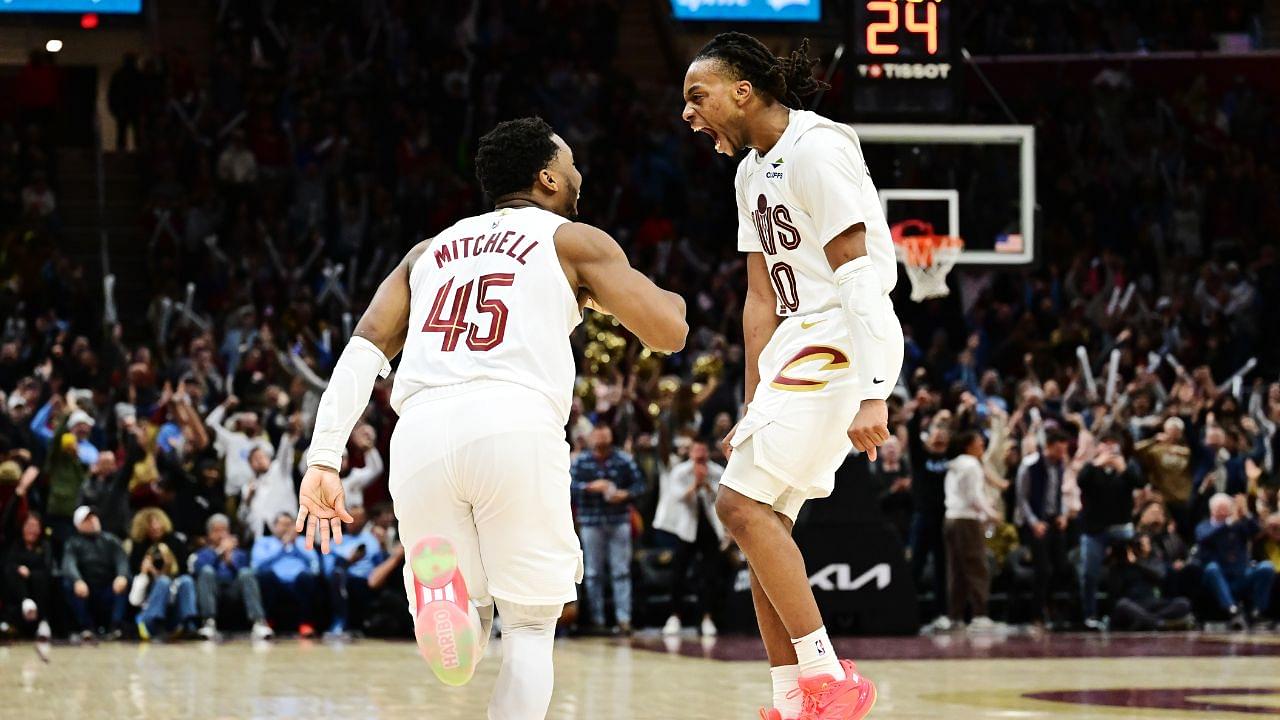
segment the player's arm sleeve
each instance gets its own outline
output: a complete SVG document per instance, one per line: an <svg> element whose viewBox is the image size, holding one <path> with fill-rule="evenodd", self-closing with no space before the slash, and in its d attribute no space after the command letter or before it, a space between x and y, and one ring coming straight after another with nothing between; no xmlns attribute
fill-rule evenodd
<svg viewBox="0 0 1280 720"><path fill-rule="evenodd" d="M431 244L429 240L416 245L401 262L381 283L337 363L317 409L308 462L338 472L341 467L342 454L354 425L367 406L376 377L387 377L391 371L389 360L401 351L406 340L410 307L410 268Z"/></svg>
<svg viewBox="0 0 1280 720"><path fill-rule="evenodd" d="M750 252L762 253L763 249L751 209L747 202L742 174L741 170L735 178L735 194L738 218L737 249L741 252Z"/></svg>
<svg viewBox="0 0 1280 720"><path fill-rule="evenodd" d="M358 335L352 337L335 367L329 383L321 398L316 416L316 422L308 457L309 464L321 466L338 472L341 466L342 455L351 432L367 405L377 376L386 377L390 371L389 362L380 349L367 339Z"/></svg>
<svg viewBox="0 0 1280 720"><path fill-rule="evenodd" d="M868 213L861 205L861 190L866 177L866 165L859 148L850 138L832 128L817 128L805 134L790 162L791 186L796 201L811 217L818 233L817 239L823 247L853 225L866 222Z"/></svg>
<svg viewBox="0 0 1280 720"><path fill-rule="evenodd" d="M904 337L889 294L885 292L878 273L870 257L864 255L844 263L834 271L834 279L850 332L856 362L854 370L863 399L885 400L892 392L900 375L904 356Z"/></svg>

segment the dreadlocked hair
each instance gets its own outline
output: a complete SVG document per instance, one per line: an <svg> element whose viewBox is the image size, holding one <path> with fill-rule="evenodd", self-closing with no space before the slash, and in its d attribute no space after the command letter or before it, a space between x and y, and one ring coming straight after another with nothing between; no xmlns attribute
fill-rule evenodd
<svg viewBox="0 0 1280 720"><path fill-rule="evenodd" d="M808 56L810 44L807 38L801 40L798 48L785 57L776 57L759 39L740 32L725 32L717 35L702 48L693 60L715 59L732 68L738 79L749 81L754 87L790 108L802 108L804 98L830 86L812 76L812 68L818 61Z"/></svg>

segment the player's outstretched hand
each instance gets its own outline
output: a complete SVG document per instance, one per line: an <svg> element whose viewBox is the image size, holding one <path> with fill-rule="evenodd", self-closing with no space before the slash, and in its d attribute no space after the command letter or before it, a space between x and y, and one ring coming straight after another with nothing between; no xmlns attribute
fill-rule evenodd
<svg viewBox="0 0 1280 720"><path fill-rule="evenodd" d="M865 400L861 404L849 429L848 434L855 448L860 451L867 453L869 461L875 461L877 457L877 447L883 444L889 437L887 404L880 400Z"/></svg>
<svg viewBox="0 0 1280 720"><path fill-rule="evenodd" d="M309 466L299 488L299 512L296 525L297 532L302 533L305 526L305 547L309 550L314 548L314 541L319 528L321 553L329 554L331 534L335 543L342 542L342 523L354 521L345 508L344 492L337 472L321 466Z"/></svg>

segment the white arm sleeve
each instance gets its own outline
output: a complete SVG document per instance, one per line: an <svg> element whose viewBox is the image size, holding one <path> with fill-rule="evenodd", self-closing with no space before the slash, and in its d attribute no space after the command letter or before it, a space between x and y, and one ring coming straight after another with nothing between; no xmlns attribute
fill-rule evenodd
<svg viewBox="0 0 1280 720"><path fill-rule="evenodd" d="M862 256L845 263L835 270L834 277L851 333L854 368L864 399L887 399L897 384L904 356L904 341L900 323L894 311L890 297L883 291L881 281L870 256Z"/></svg>
<svg viewBox="0 0 1280 720"><path fill-rule="evenodd" d="M340 472L342 455L353 428L366 407L377 377L386 377L391 369L386 357L371 341L359 336L353 336L335 366L329 382L320 400L308 458L309 465L318 465Z"/></svg>

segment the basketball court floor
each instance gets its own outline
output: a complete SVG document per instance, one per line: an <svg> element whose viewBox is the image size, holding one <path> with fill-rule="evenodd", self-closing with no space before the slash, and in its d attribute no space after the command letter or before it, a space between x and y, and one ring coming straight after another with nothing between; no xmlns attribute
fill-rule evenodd
<svg viewBox="0 0 1280 720"><path fill-rule="evenodd" d="M270 643L235 640L219 644L112 644L51 647L46 663L29 643L0 646L0 717L33 720L48 718L347 718L484 719L485 698L496 676L500 643L494 643L471 686L455 690L438 685L408 642L361 641L341 644L288 639ZM901 720L1047 718L1239 718L1280 715L1280 635L1192 635L963 637L836 640L841 655L857 657L863 670L880 684L880 701L870 717ZM654 634L628 640L564 640L557 643L557 686L549 719L754 720L757 706L770 694L759 639L728 637L705 643L700 638L664 639Z"/></svg>

